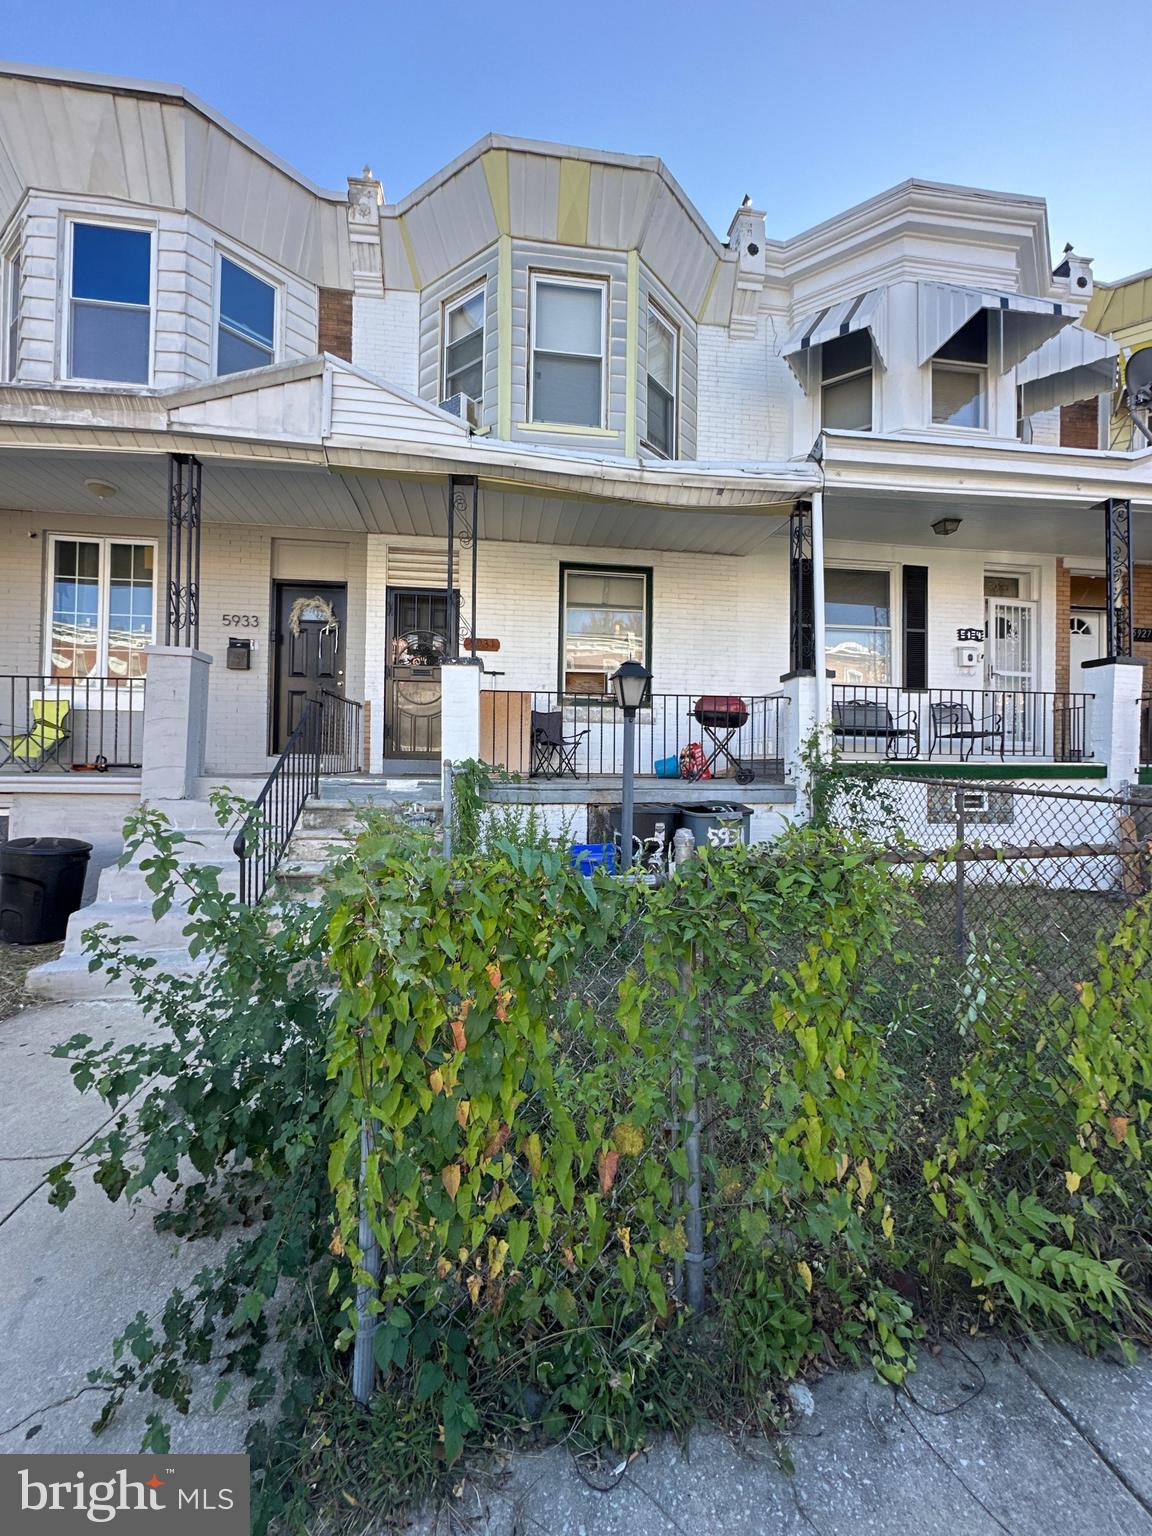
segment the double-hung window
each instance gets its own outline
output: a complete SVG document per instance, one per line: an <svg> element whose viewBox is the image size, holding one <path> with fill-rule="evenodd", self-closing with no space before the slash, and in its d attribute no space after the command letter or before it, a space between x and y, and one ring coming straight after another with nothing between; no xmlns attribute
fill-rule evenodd
<svg viewBox="0 0 1152 1536"><path fill-rule="evenodd" d="M646 360L647 390L646 444L665 458L674 458L676 450L678 349L678 337L675 329L651 303L647 312Z"/></svg>
<svg viewBox="0 0 1152 1536"><path fill-rule="evenodd" d="M837 683L888 685L892 680L892 628L889 572L884 570L829 568L825 571L825 604L827 665Z"/></svg>
<svg viewBox="0 0 1152 1536"><path fill-rule="evenodd" d="M981 309L939 349L932 361L932 420L934 424L980 429L987 425L988 357L988 313Z"/></svg>
<svg viewBox="0 0 1152 1536"><path fill-rule="evenodd" d="M143 649L155 640L155 542L91 537L51 536L49 542L49 590L47 596L48 674L55 678L112 677L122 679L144 677L147 659Z"/></svg>
<svg viewBox="0 0 1152 1536"><path fill-rule="evenodd" d="M626 660L635 659L649 666L648 647L651 573L648 569L563 566L561 570L562 638L562 687L567 692L600 695L609 692L608 678Z"/></svg>
<svg viewBox="0 0 1152 1536"><path fill-rule="evenodd" d="M532 276L532 351L530 365L530 419L534 422L602 428L604 407L603 368L606 285L603 281Z"/></svg>
<svg viewBox="0 0 1152 1536"><path fill-rule="evenodd" d="M821 390L822 426L831 429L871 431L873 423L873 352L870 332L862 330L826 341L821 347Z"/></svg>
<svg viewBox="0 0 1152 1536"><path fill-rule="evenodd" d="M18 367L19 323L21 288L21 266L19 248L13 247L3 264L1 275L3 280L3 316L4 326L3 349L3 379L10 382L16 378Z"/></svg>
<svg viewBox="0 0 1152 1536"><path fill-rule="evenodd" d="M219 309L217 331L217 375L224 375L267 366L275 361L276 286L221 253L219 260Z"/></svg>
<svg viewBox="0 0 1152 1536"><path fill-rule="evenodd" d="M444 316L443 399L462 393L479 403L482 399L483 385L485 307L485 291L483 286L445 306Z"/></svg>
<svg viewBox="0 0 1152 1536"><path fill-rule="evenodd" d="M148 230L117 225L74 222L70 225L71 245L67 375L73 379L146 385L150 381L152 236Z"/></svg>

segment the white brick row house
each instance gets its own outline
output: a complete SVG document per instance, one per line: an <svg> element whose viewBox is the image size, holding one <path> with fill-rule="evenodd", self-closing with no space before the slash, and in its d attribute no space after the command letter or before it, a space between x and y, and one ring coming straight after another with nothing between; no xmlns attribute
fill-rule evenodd
<svg viewBox="0 0 1152 1536"><path fill-rule="evenodd" d="M579 807L616 793L620 734L606 679L629 656L651 669L653 700L640 719L640 771L651 795L712 795L739 770L741 799L762 810L788 806L802 738L821 721L845 752L1069 779L1127 776L1139 686L1122 664L1132 636L1128 561L1151 557L1152 451L1061 445L1063 417L1091 400L1107 422L1118 347L1077 324L1092 293L1091 263L1070 253L1054 270L1043 200L910 180L787 241L745 199L723 239L709 228L659 159L489 136L395 204L369 170L325 192L179 87L10 66L0 72L0 735L17 748L0 770L0 809L16 832L82 830L110 857L124 810L139 799L194 798L219 781L259 789L312 701L331 716L328 768L399 777L437 772L440 755L478 755L523 777L522 794ZM679 780L683 751L709 760L717 781Z"/></svg>

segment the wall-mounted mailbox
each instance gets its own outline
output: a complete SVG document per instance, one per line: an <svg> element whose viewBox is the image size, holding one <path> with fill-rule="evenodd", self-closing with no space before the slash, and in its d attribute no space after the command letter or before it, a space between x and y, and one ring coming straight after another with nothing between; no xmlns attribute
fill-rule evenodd
<svg viewBox="0 0 1152 1536"><path fill-rule="evenodd" d="M251 664L252 642L247 639L235 637L229 637L226 659L226 670L249 671Z"/></svg>

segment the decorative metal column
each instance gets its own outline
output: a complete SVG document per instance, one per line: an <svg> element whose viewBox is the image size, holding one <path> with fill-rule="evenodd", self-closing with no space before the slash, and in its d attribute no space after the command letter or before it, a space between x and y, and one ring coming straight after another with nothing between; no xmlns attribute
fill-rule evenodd
<svg viewBox="0 0 1152 1536"><path fill-rule="evenodd" d="M1099 505L1104 515L1105 533L1108 619L1107 656L1109 660L1132 656L1133 635L1134 571L1130 500L1110 498Z"/></svg>
<svg viewBox="0 0 1152 1536"><path fill-rule="evenodd" d="M813 570L813 526L811 501L799 501L794 506L789 523L790 648L789 669L791 673L814 673L816 664L815 647L815 616Z"/></svg>
<svg viewBox="0 0 1152 1536"><path fill-rule="evenodd" d="M451 476L449 480L448 519L448 569L449 615L455 646L454 654L459 657L460 615L458 610L453 617L454 542L458 538L462 550L471 550L469 623L471 641L475 641L478 632L476 623L478 539L478 478L466 476ZM473 646L469 652L474 659L476 654Z"/></svg>
<svg viewBox="0 0 1152 1536"><path fill-rule="evenodd" d="M199 603L201 504L201 463L195 456L170 453L167 516L165 645L199 649Z"/></svg>

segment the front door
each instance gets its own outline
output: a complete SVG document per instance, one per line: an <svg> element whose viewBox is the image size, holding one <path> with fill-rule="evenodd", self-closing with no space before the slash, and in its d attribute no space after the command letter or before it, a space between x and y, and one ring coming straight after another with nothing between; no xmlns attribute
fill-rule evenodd
<svg viewBox="0 0 1152 1536"><path fill-rule="evenodd" d="M308 699L318 697L321 692L344 693L344 653L347 601L346 584L277 582L274 597L276 619L272 735L272 752L280 753L299 720Z"/></svg>
<svg viewBox="0 0 1152 1536"><path fill-rule="evenodd" d="M452 617L458 610L458 594L454 592L450 603L444 590L388 588L387 601L388 622L385 703L384 754L386 758L431 758L439 756L441 741L441 697L440 666L443 658L454 654Z"/></svg>
<svg viewBox="0 0 1152 1536"><path fill-rule="evenodd" d="M1030 600L991 598L987 602L986 679L988 688L1010 692L1030 692L1034 683L1034 649L1035 605Z"/></svg>
<svg viewBox="0 0 1152 1536"><path fill-rule="evenodd" d="M1075 692L1084 691L1085 681L1080 670L1084 662L1101 659L1105 655L1106 635L1106 611L1097 609L1073 609L1070 618L1070 689Z"/></svg>

